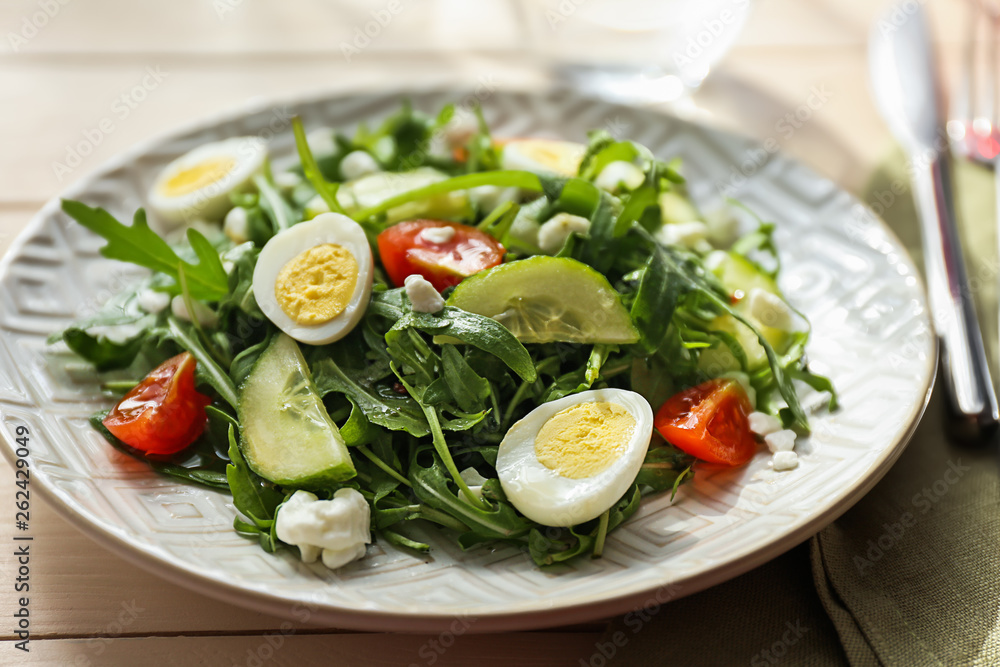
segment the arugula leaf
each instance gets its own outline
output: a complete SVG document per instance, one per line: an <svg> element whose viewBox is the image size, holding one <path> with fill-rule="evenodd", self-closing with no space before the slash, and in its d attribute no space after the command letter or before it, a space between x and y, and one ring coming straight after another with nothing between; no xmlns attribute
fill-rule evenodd
<svg viewBox="0 0 1000 667"><path fill-rule="evenodd" d="M72 351L95 366L96 370L100 372L128 367L135 360L147 337L141 333L134 337L122 342L115 342L103 336L94 336L79 328L71 327L63 331L62 338Z"/></svg>
<svg viewBox="0 0 1000 667"><path fill-rule="evenodd" d="M443 465L436 457L431 467L425 467L414 461L410 467L409 477L415 494L419 500L454 517L469 527L470 531L476 535L490 539L507 539L516 538L527 534L533 524L517 514L510 504L495 501L489 510L474 506L450 490L447 478L442 470Z"/></svg>
<svg viewBox="0 0 1000 667"><path fill-rule="evenodd" d="M144 210L138 208L131 227L120 223L103 208L92 208L80 202L69 200L62 200L62 209L83 226L106 239L108 243L101 249L101 254L106 257L132 263L164 274L178 280L178 270L182 266L186 275L190 292L193 297L205 301L216 301L228 294L228 276L223 268L217 251L200 232L192 228L187 229L188 241L199 261L196 265L182 260L168 244L148 226Z"/></svg>
<svg viewBox="0 0 1000 667"><path fill-rule="evenodd" d="M674 488L679 479L683 477L694 461L693 457L670 445L651 447L648 451L635 481L637 485L650 487L652 493Z"/></svg>
<svg viewBox="0 0 1000 667"><path fill-rule="evenodd" d="M411 398L407 396L388 397L363 386L359 381L360 373L349 374L332 359L328 358L319 361L312 367L314 383L322 396L333 391L346 395L362 410L370 422L391 430L402 430L418 438L428 436L430 430L420 406Z"/></svg>
<svg viewBox="0 0 1000 667"><path fill-rule="evenodd" d="M226 469L226 477L233 499L235 508L252 521L258 529L269 529L275 519L277 508L285 500L283 494L252 471L243 458L237 442L234 428L230 425L228 433L229 445L228 453L231 462Z"/></svg>
<svg viewBox="0 0 1000 667"><path fill-rule="evenodd" d="M296 117L291 120L296 146L300 159L304 175L332 212L346 214L337 198L338 184L326 181L312 153L307 141L301 118Z"/></svg>
<svg viewBox="0 0 1000 667"><path fill-rule="evenodd" d="M493 319L447 305L440 313L436 314L411 312L400 318L392 329L412 327L434 335L440 342L451 342L455 340L474 346L499 358L525 381L534 381L537 376L530 355L519 340L505 327Z"/></svg>
<svg viewBox="0 0 1000 667"><path fill-rule="evenodd" d="M151 458L136 450L112 435L102 423L108 412L103 411L90 417L89 421L91 425L107 442L120 451L145 463L156 472L212 488L228 490L229 486L225 474L226 461L218 457L212 442L210 415L210 429L190 447L179 453L166 458L160 457Z"/></svg>
<svg viewBox="0 0 1000 667"><path fill-rule="evenodd" d="M191 353L198 363L197 368L198 376L203 379L218 392L221 397L235 409L237 405L237 397L235 385L230 377L211 356L192 333L190 325L185 325L171 315L167 320L167 328L164 332L164 335L175 340L181 347Z"/></svg>
<svg viewBox="0 0 1000 667"><path fill-rule="evenodd" d="M453 345L447 344L442 347L442 358L444 379L450 387L451 393L459 407L466 412L474 412L479 410L483 402L489 395L491 391L490 383L473 370L459 351Z"/></svg>

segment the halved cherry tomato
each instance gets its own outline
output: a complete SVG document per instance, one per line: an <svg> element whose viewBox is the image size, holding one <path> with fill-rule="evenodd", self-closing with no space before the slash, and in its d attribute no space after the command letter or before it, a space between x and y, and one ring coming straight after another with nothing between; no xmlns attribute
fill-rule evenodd
<svg viewBox="0 0 1000 667"><path fill-rule="evenodd" d="M468 276L501 263L505 252L503 246L492 236L473 227L457 223L437 220L411 220L395 224L378 235L377 242L382 262L394 285L401 286L407 276L414 274L422 275L439 291L459 283ZM449 227L455 230L453 236L446 242L436 243L422 234L427 228Z"/></svg>
<svg viewBox="0 0 1000 667"><path fill-rule="evenodd" d="M166 361L152 371L111 410L102 423L115 437L136 449L148 454L169 455L180 451L192 444L203 432L206 422L205 408L212 400L195 389L195 377L196 361L190 353L185 352Z"/></svg>
<svg viewBox="0 0 1000 667"><path fill-rule="evenodd" d="M748 416L753 409L742 386L736 380L714 379L678 393L666 401L656 413L654 424L659 433L669 442L687 453L707 462L735 466L742 465L752 458L757 449L757 444L749 426Z"/></svg>

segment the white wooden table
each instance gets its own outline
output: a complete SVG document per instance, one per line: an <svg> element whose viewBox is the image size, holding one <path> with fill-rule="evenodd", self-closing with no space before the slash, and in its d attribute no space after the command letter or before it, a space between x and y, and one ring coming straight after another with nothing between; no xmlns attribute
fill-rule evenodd
<svg viewBox="0 0 1000 667"><path fill-rule="evenodd" d="M475 80L483 75L513 86L544 85L546 76L531 55L531 40L521 24L525 11L501 0L402 1L403 10L363 52L347 64L339 46L380 2L352 3L297 0L269 3L234 0L176 0L169 2L115 0L7 0L0 11L0 254L45 200L132 144L203 116L243 105L247 100L328 89ZM330 663L358 665L430 664L432 636L390 636L296 627L293 635L281 635L281 620L222 603L161 580L104 550L35 497L32 504L31 653L15 650L12 619L18 598L8 585L18 568L10 548L0 551L3 581L0 596L0 664L67 665L302 665ZM781 147L856 192L889 145L888 134L869 100L865 43L876 8L870 0L759 0L743 36L704 91L705 104L717 111L712 119L763 139L774 137ZM461 637L436 660L437 665L510 665L574 665L591 652L605 624L598 624L528 633ZM959 60L964 25L961 0L931 3L943 56L950 72ZM777 125L783 116L804 104L816 89L828 99L790 136ZM109 117L114 127L66 174L71 148ZM14 497L13 474L6 462L0 462L0 496L10 508ZM143 100L124 108L120 98L146 78ZM13 518L0 522L0 543L11 544Z"/></svg>

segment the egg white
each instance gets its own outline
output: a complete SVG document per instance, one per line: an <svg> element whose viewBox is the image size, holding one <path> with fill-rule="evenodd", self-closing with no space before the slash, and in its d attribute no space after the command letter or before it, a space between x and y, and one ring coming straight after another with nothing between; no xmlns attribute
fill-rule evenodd
<svg viewBox="0 0 1000 667"><path fill-rule="evenodd" d="M201 145L170 163L159 173L148 194L149 207L161 221L170 225L178 225L198 219L209 220L218 220L231 208L230 193L248 190L252 179L262 168L267 156L266 143L256 137L236 137ZM234 166L215 180L191 192L181 195L168 195L162 191L164 184L181 172L217 158L228 158L234 161Z"/></svg>
<svg viewBox="0 0 1000 667"><path fill-rule="evenodd" d="M511 427L499 447L496 466L501 484L509 501L526 517L543 525L561 527L575 525L598 517L618 501L635 480L647 452L653 428L653 414L649 403L639 393L618 389L601 389L583 392L541 405ZM607 468L590 477L574 479L560 475L538 461L535 450L535 441L541 427L557 413L569 407L588 402L607 402L622 406L635 419L635 429L623 453Z"/></svg>
<svg viewBox="0 0 1000 667"><path fill-rule="evenodd" d="M363 229L352 219L337 213L323 213L308 221L298 223L271 238L260 252L253 276L253 293L261 310L276 326L296 340L304 344L323 345L339 340L356 326L367 308L373 283L373 259L371 249ZM353 255L358 267L357 283L344 311L328 321L314 325L300 325L282 310L275 294L275 284L283 267L302 252L321 244L336 244L345 248Z"/></svg>
<svg viewBox="0 0 1000 667"><path fill-rule="evenodd" d="M503 147L501 158L502 168L510 170L519 170L546 175L576 176L579 163L587 148L579 143L566 141L542 139L519 139L507 142ZM554 152L559 156L557 161L553 162L542 160L533 152L538 149Z"/></svg>

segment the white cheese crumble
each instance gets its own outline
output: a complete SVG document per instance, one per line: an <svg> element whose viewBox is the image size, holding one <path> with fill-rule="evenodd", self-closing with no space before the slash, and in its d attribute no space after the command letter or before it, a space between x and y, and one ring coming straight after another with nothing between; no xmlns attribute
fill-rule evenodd
<svg viewBox="0 0 1000 667"><path fill-rule="evenodd" d="M347 154L342 160L340 164L340 171L345 180L355 180L367 175L382 171L376 160L367 152L358 150Z"/></svg>
<svg viewBox="0 0 1000 667"><path fill-rule="evenodd" d="M333 136L333 129L326 127L321 127L308 132L306 136L306 141L312 153L316 156L330 155L336 152L336 146Z"/></svg>
<svg viewBox="0 0 1000 667"><path fill-rule="evenodd" d="M605 166L597 177L594 182L597 187L614 194L623 189L631 191L637 188L643 183L645 173L637 166L627 161L614 161Z"/></svg>
<svg viewBox="0 0 1000 667"><path fill-rule="evenodd" d="M170 305L171 299L168 294L150 289L144 289L139 292L137 298L138 304L143 311L152 314L156 314L162 311Z"/></svg>
<svg viewBox="0 0 1000 667"><path fill-rule="evenodd" d="M232 241L237 244L242 244L249 240L248 221L247 211L242 207L238 206L231 209L225 216L223 226L223 230L226 236Z"/></svg>
<svg viewBox="0 0 1000 667"><path fill-rule="evenodd" d="M474 187L468 191L470 199L480 211L491 211L502 204L518 200L520 190L515 187L502 188L497 186L487 185Z"/></svg>
<svg viewBox="0 0 1000 667"><path fill-rule="evenodd" d="M768 434L763 438L771 453L788 452L793 451L796 437L795 432L786 429Z"/></svg>
<svg viewBox="0 0 1000 667"><path fill-rule="evenodd" d="M538 233L538 247L547 253L553 254L559 251L573 233L584 234L589 230L590 224L589 220L580 216L559 212L540 226Z"/></svg>
<svg viewBox="0 0 1000 667"><path fill-rule="evenodd" d="M704 222L694 221L664 224L655 234L656 239L666 245L679 246L699 250L703 249L707 243L708 229Z"/></svg>
<svg viewBox="0 0 1000 667"><path fill-rule="evenodd" d="M484 477L473 467L469 467L459 472L460 478L468 485L471 492L478 497L482 499L482 486L488 479Z"/></svg>
<svg viewBox="0 0 1000 667"><path fill-rule="evenodd" d="M751 289L747 297L747 301L750 314L764 325L784 331L791 331L794 327L794 316L790 307L779 297L766 290L756 287Z"/></svg>
<svg viewBox="0 0 1000 667"><path fill-rule="evenodd" d="M286 193L292 190L302 182L302 178L295 172L286 171L274 174L273 179L276 185L282 192Z"/></svg>
<svg viewBox="0 0 1000 667"><path fill-rule="evenodd" d="M176 295L171 301L171 309L172 313L176 318L187 321L192 321L196 318L198 323L202 326L212 328L216 326L218 322L218 318L215 312L205 305L197 300L193 300L194 310L195 310L194 317L189 312L186 303L181 295Z"/></svg>
<svg viewBox="0 0 1000 667"><path fill-rule="evenodd" d="M364 556L367 544L371 541L370 524L370 508L364 497L356 489L344 488L337 490L331 500L319 500L317 496L304 490L297 490L279 509L275 525L277 537L285 542L299 547L302 561L311 564L321 555L323 564L330 569L335 569Z"/></svg>
<svg viewBox="0 0 1000 667"><path fill-rule="evenodd" d="M330 212L330 208L322 197L317 194L306 203L304 209L304 213L306 220L311 219L322 213Z"/></svg>
<svg viewBox="0 0 1000 667"><path fill-rule="evenodd" d="M455 228L448 225L443 226L427 227L422 230L419 235L422 239L430 243L437 244L443 244L448 242L455 236Z"/></svg>
<svg viewBox="0 0 1000 667"><path fill-rule="evenodd" d="M798 466L798 455L793 451L780 451L773 454L772 461L773 470L778 471L792 470Z"/></svg>
<svg viewBox="0 0 1000 667"><path fill-rule="evenodd" d="M727 248L735 242L739 235L739 221L725 208L718 208L704 215L704 220L708 229L708 239L717 247Z"/></svg>
<svg viewBox="0 0 1000 667"><path fill-rule="evenodd" d="M419 312L434 313L444 309L445 301L431 283L419 274L413 274L406 277L404 283L405 291L413 306L413 310Z"/></svg>
<svg viewBox="0 0 1000 667"><path fill-rule="evenodd" d="M748 416L749 426L752 432L762 437L775 433L782 430L782 426L781 421L772 415L760 412L753 412Z"/></svg>

